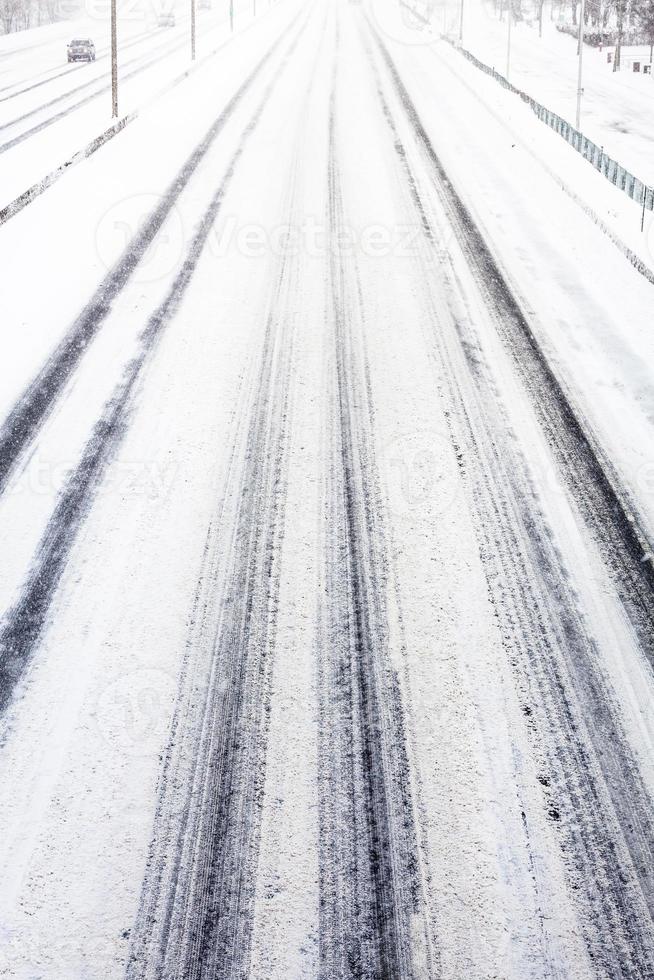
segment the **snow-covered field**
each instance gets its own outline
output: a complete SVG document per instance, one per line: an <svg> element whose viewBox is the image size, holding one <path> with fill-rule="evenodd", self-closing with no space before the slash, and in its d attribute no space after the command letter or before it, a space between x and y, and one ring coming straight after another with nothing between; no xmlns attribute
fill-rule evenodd
<svg viewBox="0 0 654 980"><path fill-rule="evenodd" d="M654 185L654 74L643 74L643 64L649 64L650 54L648 47L624 46L622 70L615 72L606 58L614 53L614 47L599 49L585 45L583 57L583 91L581 122L581 130L609 155L650 186ZM538 37L538 23L518 23L512 28L509 77L512 83L574 125L575 121L578 78L577 40L569 35L558 31L547 6L544 10L543 37ZM487 0L465 0L463 45L480 59L506 77L508 39L507 20L500 21ZM455 10L448 6L447 27L454 32ZM641 64L640 73L634 73L629 64L636 59Z"/></svg>
<svg viewBox="0 0 654 980"><path fill-rule="evenodd" d="M214 5L195 71L169 86L188 67L189 49L172 50L124 87L126 106L141 110L129 126L0 227L0 562L0 976L20 980L202 979L597 980L654 977L654 676L654 346L651 283L630 264L606 230L649 248L613 189L523 105L444 43L414 30L391 0L281 0L242 8L231 37L226 4ZM1 68L23 92L0 107L7 136L71 111L0 152L0 177L15 196L107 125L107 93L79 107L81 68L58 78L55 29L50 60L28 61L26 40L0 39ZM162 33L135 30L124 58L144 67L161 54ZM87 79L106 87L107 64L98 58ZM189 40L180 6L170 45Z"/></svg>

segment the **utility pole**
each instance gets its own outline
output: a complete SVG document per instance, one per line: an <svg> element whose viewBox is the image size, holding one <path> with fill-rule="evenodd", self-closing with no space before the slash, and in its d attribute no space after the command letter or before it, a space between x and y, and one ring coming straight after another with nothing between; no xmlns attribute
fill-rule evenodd
<svg viewBox="0 0 654 980"><path fill-rule="evenodd" d="M506 79L509 80L510 69L511 47L512 10L512 0L507 3L508 19L507 53Z"/></svg>
<svg viewBox="0 0 654 980"><path fill-rule="evenodd" d="M117 17L116 0L111 0L111 78L112 100L112 118L118 118L118 84L117 61Z"/></svg>
<svg viewBox="0 0 654 980"><path fill-rule="evenodd" d="M233 33L234 25L234 9L233 0L230 0L229 9L230 29Z"/></svg>
<svg viewBox="0 0 654 980"><path fill-rule="evenodd" d="M195 61L196 53L196 0L191 0L191 59Z"/></svg>
<svg viewBox="0 0 654 980"><path fill-rule="evenodd" d="M576 128L578 132L580 128L581 101L583 91L582 84L582 75L583 53L585 22L585 0L581 0L580 4L579 27L578 75L576 110Z"/></svg>
<svg viewBox="0 0 654 980"><path fill-rule="evenodd" d="M462 46L463 40L464 13L464 0L460 0L460 19L459 38L459 42Z"/></svg>

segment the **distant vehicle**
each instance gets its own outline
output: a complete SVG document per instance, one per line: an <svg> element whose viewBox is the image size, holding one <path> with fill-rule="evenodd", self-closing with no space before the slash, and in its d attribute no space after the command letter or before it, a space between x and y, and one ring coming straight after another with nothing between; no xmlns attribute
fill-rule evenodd
<svg viewBox="0 0 654 980"><path fill-rule="evenodd" d="M72 39L67 46L67 54L68 62L81 61L85 61L90 62L95 61L96 57L94 42L90 39Z"/></svg>
<svg viewBox="0 0 654 980"><path fill-rule="evenodd" d="M161 13L158 18L158 27L175 27L175 15L172 13Z"/></svg>

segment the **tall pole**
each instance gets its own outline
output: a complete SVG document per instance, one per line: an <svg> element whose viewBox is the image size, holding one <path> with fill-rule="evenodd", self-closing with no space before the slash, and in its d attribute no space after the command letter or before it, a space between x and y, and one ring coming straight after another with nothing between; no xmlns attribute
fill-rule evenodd
<svg viewBox="0 0 654 980"><path fill-rule="evenodd" d="M581 103L583 90L582 85L582 74L583 54L585 23L585 0L581 0L580 4L579 25L578 77L576 109L576 128L578 132L580 128Z"/></svg>
<svg viewBox="0 0 654 980"><path fill-rule="evenodd" d="M191 59L195 61L196 53L196 0L191 0Z"/></svg>
<svg viewBox="0 0 654 980"><path fill-rule="evenodd" d="M512 10L512 2L509 0L507 5L508 13L508 24L507 47L506 77L509 81L510 69L511 47Z"/></svg>
<svg viewBox="0 0 654 980"><path fill-rule="evenodd" d="M233 33L234 25L234 11L233 0L230 0L229 7L230 29Z"/></svg>
<svg viewBox="0 0 654 980"><path fill-rule="evenodd" d="M459 37L459 41L461 45L463 42L463 37L464 15L464 0L460 0L460 18Z"/></svg>
<svg viewBox="0 0 654 980"><path fill-rule="evenodd" d="M118 84L117 61L117 17L116 0L111 0L111 78L112 100L112 118L118 118Z"/></svg>

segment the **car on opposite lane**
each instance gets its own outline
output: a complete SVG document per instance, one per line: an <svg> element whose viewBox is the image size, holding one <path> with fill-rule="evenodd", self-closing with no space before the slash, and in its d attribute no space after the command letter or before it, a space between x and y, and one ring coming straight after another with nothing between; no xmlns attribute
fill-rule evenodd
<svg viewBox="0 0 654 980"><path fill-rule="evenodd" d="M94 42L90 39L81 39L77 38L70 41L67 46L67 54L68 62L81 61L91 62L95 61L96 55Z"/></svg>

